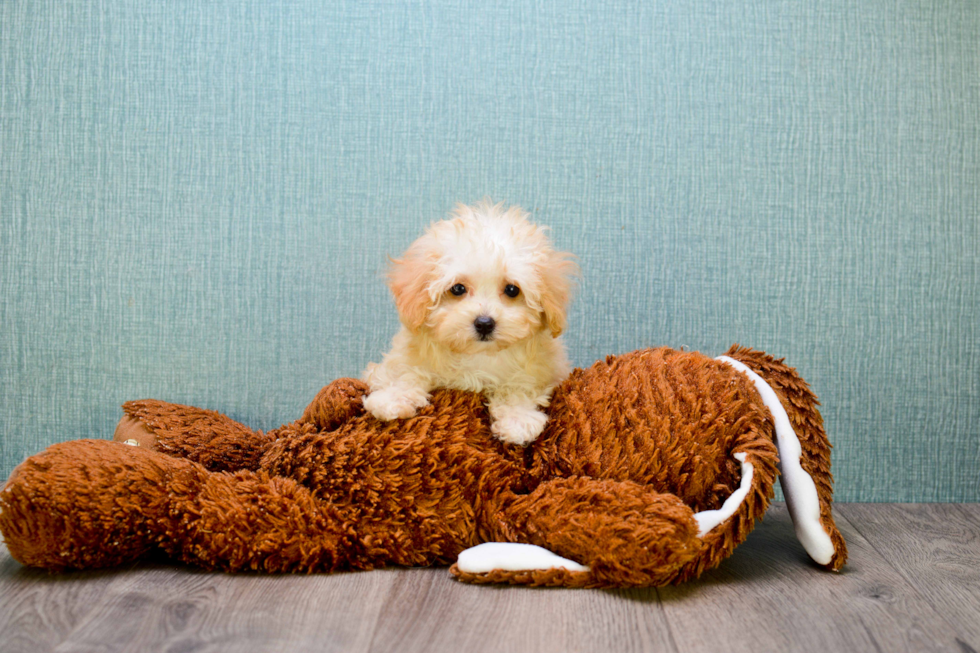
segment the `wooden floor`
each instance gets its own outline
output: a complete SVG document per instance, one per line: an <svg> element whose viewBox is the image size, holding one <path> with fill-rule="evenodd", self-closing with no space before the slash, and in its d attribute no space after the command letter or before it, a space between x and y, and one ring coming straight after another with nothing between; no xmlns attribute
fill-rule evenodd
<svg viewBox="0 0 980 653"><path fill-rule="evenodd" d="M963 651L980 650L980 504L846 504L837 506L836 517L850 548L850 562L841 574L826 573L809 563L796 539L784 505L776 505L748 539L720 568L687 585L657 589L601 591L469 586L454 581L445 569L396 569L325 576L223 575L166 565L55 576L19 566L0 546L0 649L3 653L56 651L239 651L247 653L301 651L455 651L474 653L485 651Z"/></svg>

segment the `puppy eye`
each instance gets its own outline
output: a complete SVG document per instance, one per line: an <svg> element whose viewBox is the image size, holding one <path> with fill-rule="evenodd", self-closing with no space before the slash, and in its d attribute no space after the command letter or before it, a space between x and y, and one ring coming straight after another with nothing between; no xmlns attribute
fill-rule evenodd
<svg viewBox="0 0 980 653"><path fill-rule="evenodd" d="M507 284L504 289L504 294L511 298L515 298L520 294L520 290L518 286L511 284Z"/></svg>
<svg viewBox="0 0 980 653"><path fill-rule="evenodd" d="M461 296L465 294L467 290L465 286L461 283L457 283L450 288L450 292L455 296Z"/></svg>

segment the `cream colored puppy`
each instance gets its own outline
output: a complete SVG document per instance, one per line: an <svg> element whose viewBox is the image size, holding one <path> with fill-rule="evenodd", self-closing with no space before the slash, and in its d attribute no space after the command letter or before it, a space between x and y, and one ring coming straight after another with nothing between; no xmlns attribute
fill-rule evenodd
<svg viewBox="0 0 980 653"><path fill-rule="evenodd" d="M427 405L430 391L439 386L485 393L494 435L507 443L527 445L541 433L547 418L540 409L547 406L554 387L569 374L570 366L559 336L564 328L572 280L578 269L569 254L554 250L544 229L531 223L521 208L485 203L475 206L457 205L450 219L435 223L401 257L392 261L388 277L402 326L380 364L370 363L362 376L371 389L363 404L370 413L382 420L412 417L418 408Z"/></svg>

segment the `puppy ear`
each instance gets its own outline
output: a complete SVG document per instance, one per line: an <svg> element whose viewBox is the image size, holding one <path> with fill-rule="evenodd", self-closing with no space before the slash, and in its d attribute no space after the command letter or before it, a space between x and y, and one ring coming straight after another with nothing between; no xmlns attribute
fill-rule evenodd
<svg viewBox="0 0 980 653"><path fill-rule="evenodd" d="M388 285L394 297L400 320L410 330L415 332L424 324L432 303L428 288L433 280L436 262L424 252L423 248L419 248L412 246L401 259L391 259L391 265L388 272Z"/></svg>
<svg viewBox="0 0 980 653"><path fill-rule="evenodd" d="M575 279L579 274L579 268L570 254L562 252L550 252L543 262L539 267L538 272L542 281L542 291L540 297L540 302L546 323L553 337L557 337L565 330L566 322L567 308L570 301Z"/></svg>

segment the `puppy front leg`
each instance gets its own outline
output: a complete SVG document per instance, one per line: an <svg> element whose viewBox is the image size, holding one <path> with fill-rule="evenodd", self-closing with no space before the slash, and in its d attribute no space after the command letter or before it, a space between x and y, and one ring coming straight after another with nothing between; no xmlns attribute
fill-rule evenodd
<svg viewBox="0 0 980 653"><path fill-rule="evenodd" d="M548 417L538 408L547 404L547 397L543 398L519 393L494 393L488 397L488 409L492 419L491 430L495 437L507 443L524 446L535 440L542 433Z"/></svg>
<svg viewBox="0 0 980 653"><path fill-rule="evenodd" d="M416 410L429 404L429 385L422 377L409 373L394 376L382 365L371 365L363 377L372 391L363 399L364 408L376 418L385 421L414 417Z"/></svg>

